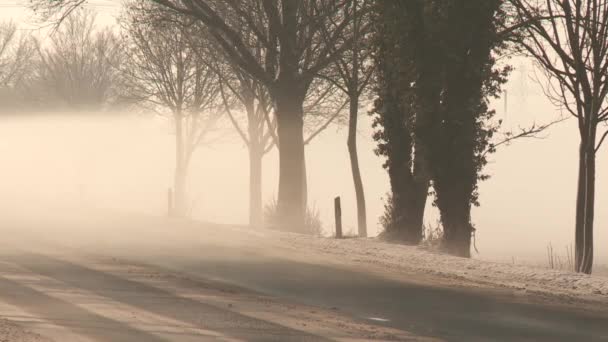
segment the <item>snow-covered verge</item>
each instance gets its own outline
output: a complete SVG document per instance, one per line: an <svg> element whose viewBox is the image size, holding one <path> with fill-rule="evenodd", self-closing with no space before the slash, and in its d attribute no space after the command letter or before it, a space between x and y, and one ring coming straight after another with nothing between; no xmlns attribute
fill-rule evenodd
<svg viewBox="0 0 608 342"><path fill-rule="evenodd" d="M244 248L252 248L281 257L287 257L306 262L344 264L342 265L376 273L381 276L401 278L410 281L428 281L420 278L426 276L433 277L432 281L440 285L460 285L468 287L477 285L487 287L515 290L520 294L533 294L551 298L583 300L595 302L608 303L608 277L575 273L564 270L543 268L539 266L454 257L420 247L387 243L375 238L351 238L341 239L317 237L265 229L252 229L243 226L219 225L186 220L179 223L181 234L172 236L172 238L192 240L199 237L208 242L214 240L221 244L232 244ZM169 225L177 225L176 220Z"/></svg>
<svg viewBox="0 0 608 342"><path fill-rule="evenodd" d="M125 244L140 244L143 236L151 240L161 241L168 246L182 246L200 240L210 243L214 241L219 245L231 245L245 249L253 249L281 257L288 257L316 263L338 263L374 272L387 277L395 277L415 281L424 276L434 277L433 281L444 281L447 285L480 286L504 288L524 293L553 297L560 300L569 298L597 302L608 303L608 277L604 276L579 274L563 270L543 268L539 266L454 257L419 247L407 246L382 242L375 238L350 238L344 239L322 238L264 229L252 229L242 226L222 225L186 220L168 220L155 217L143 217L139 215L101 215L104 219L94 224L82 224L79 220L75 221L76 230L70 230L68 234L57 234L65 244L67 236L76 241L91 238L82 227L105 227L95 231L92 248L100 246L99 230L108 236L106 246L116 246L118 240ZM108 226L124 227L129 226L132 233L127 235L117 231L107 230ZM85 216L87 220L95 216L87 212ZM144 229L142 236L136 233L137 229ZM64 222L60 227L67 227L72 225ZM119 236L109 236L112 232Z"/></svg>
<svg viewBox="0 0 608 342"><path fill-rule="evenodd" d="M5 319L0 319L0 342L52 342L52 340L34 333L27 332L20 326L16 324Z"/></svg>
<svg viewBox="0 0 608 342"><path fill-rule="evenodd" d="M281 247L310 252L318 256L323 255L330 260L338 260L344 263L373 266L387 270L386 274L418 274L434 276L450 281L471 282L486 286L493 286L549 296L571 297L588 300L608 301L608 277L581 274L560 270L555 270L532 266L494 262L476 259L459 258L417 247L385 243L374 238L360 239L356 238L342 239L319 238L296 234L264 231L263 236L275 240Z"/></svg>

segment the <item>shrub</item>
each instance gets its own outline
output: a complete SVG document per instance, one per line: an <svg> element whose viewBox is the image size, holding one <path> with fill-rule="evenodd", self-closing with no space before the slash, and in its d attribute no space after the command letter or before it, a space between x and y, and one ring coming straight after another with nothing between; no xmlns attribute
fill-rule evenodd
<svg viewBox="0 0 608 342"><path fill-rule="evenodd" d="M385 200L384 205L384 211L382 215L379 219L379 223L383 230L383 232L387 232L392 230L391 228L395 221L395 215L392 194L387 194L386 202Z"/></svg>
<svg viewBox="0 0 608 342"><path fill-rule="evenodd" d="M437 221L435 225L424 225L423 232L423 238L421 244L421 246L425 247L429 249L436 250L440 249L443 238L443 230L440 221Z"/></svg>
<svg viewBox="0 0 608 342"><path fill-rule="evenodd" d="M321 236L323 231L322 222L320 212L314 204L312 207L308 207L305 214L304 228L297 231L306 234L316 236ZM264 212L264 223L269 228L281 231L294 231L282 226L279 219L277 200L274 199L265 205Z"/></svg>

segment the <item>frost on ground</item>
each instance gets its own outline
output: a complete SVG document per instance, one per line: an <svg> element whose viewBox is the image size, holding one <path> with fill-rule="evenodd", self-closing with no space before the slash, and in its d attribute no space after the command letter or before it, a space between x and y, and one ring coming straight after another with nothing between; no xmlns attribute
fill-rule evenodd
<svg viewBox="0 0 608 342"><path fill-rule="evenodd" d="M46 338L34 333L27 332L20 326L14 323L4 319L0 319L0 342L51 342L52 340Z"/></svg>
<svg viewBox="0 0 608 342"><path fill-rule="evenodd" d="M537 295L563 299L567 298L579 300L608 302L608 277L582 274L556 269L548 269L531 265L523 265L454 257L420 247L387 243L374 238L351 238L343 239L323 238L264 229L253 230L246 227L222 226L211 227L205 224L191 222L183 225L180 230L187 236L189 231L208 240L216 238L224 243L228 241L247 247L256 246L259 250L270 251L280 257L289 257L304 261L322 263L338 263L377 273L389 277L397 277L414 281L424 275L433 277L433 281L441 282L445 285L481 286L500 287Z"/></svg>
<svg viewBox="0 0 608 342"><path fill-rule="evenodd" d="M419 279L424 276L433 277L432 281L440 282L444 285L452 285L496 287L511 289L521 293L526 293L555 298L608 302L608 277L603 276L579 274L564 270L543 268L539 266L453 257L423 248L386 243L374 238L351 238L338 240L330 238L320 238L304 235L229 225L219 225L187 220L172 220L166 221L153 217L144 218L138 215L102 215L105 219L97 223L100 227L121 226L123 222L136 222L131 225L133 233L128 235L120 234L108 238L112 246L118 241L125 243L139 243L142 235L136 233L137 229L143 229L148 239L162 241L168 246L182 246L201 240L209 243L214 240L220 245L232 245L245 249L255 249L281 257L294 258L304 262L333 263L373 272L388 277L397 277L412 281L429 279ZM65 244L67 235L77 240L78 234L84 234L81 228L88 225L76 220L77 231L70 230L69 235L63 234L61 240ZM113 232L100 228L94 232L102 231L109 235ZM91 247L99 246L98 236ZM87 213L86 218L95 216Z"/></svg>
<svg viewBox="0 0 608 342"><path fill-rule="evenodd" d="M436 276L447 281L475 283L480 285L507 288L541 295L567 297L589 300L608 300L608 277L580 274L563 270L545 269L537 267L454 257L417 247L385 243L373 238L361 239L355 238L338 240L326 238L319 238L296 234L265 231L257 234L264 234L264 239L270 238L283 247L325 256L329 260L338 260L343 263L380 268L388 275L403 274L412 274Z"/></svg>

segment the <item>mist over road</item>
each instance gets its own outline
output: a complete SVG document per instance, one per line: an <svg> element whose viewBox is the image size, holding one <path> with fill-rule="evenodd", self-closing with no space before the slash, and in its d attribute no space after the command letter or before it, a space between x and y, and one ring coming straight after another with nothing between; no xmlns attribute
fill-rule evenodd
<svg viewBox="0 0 608 342"><path fill-rule="evenodd" d="M67 341L77 337L95 341L193 341L208 340L309 341L362 339L403 340L435 339L453 341L518 340L541 341L608 341L608 313L592 310L585 311L583 305L555 306L505 291L476 288L447 287L415 274L404 275L412 281L404 281L340 265L331 260L300 258L263 239L264 230L245 235L243 228L124 215L104 215L68 219L41 217L3 224L6 237L0 258L0 311L3 318L16 319L26 327ZM289 308L282 311L256 307L255 292ZM350 323L341 329L327 326L328 317L347 317ZM327 314L326 318L310 319L311 312ZM22 314L9 315L18 308ZM128 319L130 310L137 319ZM235 297L219 295L235 292ZM307 323L294 323L298 317Z"/></svg>

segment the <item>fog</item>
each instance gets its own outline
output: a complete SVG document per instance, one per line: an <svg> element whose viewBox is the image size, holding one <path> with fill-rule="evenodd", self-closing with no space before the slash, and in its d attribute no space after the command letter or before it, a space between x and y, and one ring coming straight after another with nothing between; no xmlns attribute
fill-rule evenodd
<svg viewBox="0 0 608 342"><path fill-rule="evenodd" d="M26 113L15 115L3 115L0 119L0 192L4 211L36 216L37 210L71 209L83 206L114 209L163 216L167 209L167 189L172 183L174 167L174 140L166 120L157 116L125 113L99 114L84 113L60 115ZM571 244L574 236L574 212L578 138L573 119L553 127L542 135L543 139L530 139L517 141L493 154L485 173L493 176L480 184L480 207L473 210L473 221L477 229L475 257L505 260L528 260L545 261L547 244L551 243L559 254L565 254L565 247ZM202 147L196 152L189 171L188 186L193 219L245 225L248 213L248 170L247 151L233 130L227 128L221 140L211 146ZM356 224L354 194L346 145L346 129L334 126L329 128L306 148L309 194L309 204L319 209L327 234L333 229L333 197L342 195L345 230L354 232ZM527 63L515 60L516 69L507 86L509 96L506 113L502 98L494 104L506 130L554 120L562 113L547 101L539 87L532 79L532 67ZM383 213L383 200L388 190L388 178L381 166L384 161L375 155L369 118L362 112L359 136L360 161L367 200L370 235L379 233L378 217ZM603 208L608 202L604 172L607 162L605 147L598 155L598 173L596 215L596 264L608 264L608 214ZM265 204L276 196L278 181L278 163L276 149L264 158L263 195ZM9 19L26 22L29 15L23 7L8 6L2 9L0 20ZM104 4L95 8L100 25L112 23L118 9ZM428 225L436 225L438 218L435 208L429 206L425 220Z"/></svg>
<svg viewBox="0 0 608 342"><path fill-rule="evenodd" d="M498 98L489 100L495 116L483 116L485 133L500 121L501 126L488 143L500 146L488 156L477 186L479 206L472 209L473 239L469 247L468 209L457 206L471 197L458 196L467 177L444 175L444 167L479 165L454 160L445 150L464 157L468 142L457 137L472 128L461 122L465 103L471 104L474 81L480 74L488 85L499 80L470 70L465 64L482 65L478 48L462 49L477 32L491 38L488 17L471 21L477 29L462 24L489 11L448 5L427 18L426 9L418 8L424 31L402 20L415 12L382 2L262 2L234 2L174 1L196 7L190 17L153 9L147 1L88 0L84 1L0 0L0 77L0 116L0 341L70 341L331 340L509 340L594 340L606 336L608 281L607 145L597 152L593 253L579 258L582 273L573 273L579 134L576 119L549 101L541 85L548 83L529 59L496 50L496 66L508 63L514 67ZM419 242L418 204L425 192L418 192L429 155L435 181L457 185L440 193L446 204L447 239L434 235ZM388 234L378 239L391 190L384 157L375 154L374 123L384 130L379 142L389 146L393 170L404 171L402 157L412 154L406 182L393 173L391 178L407 184L393 193L408 199L392 213ZM357 195L347 140L348 104L359 100L357 151L365 198L368 238L358 238ZM79 8L61 22L30 11L35 2L51 7L77 3ZM431 186L423 220L425 233L435 233L442 227ZM401 48L415 42L414 47L444 55L427 65ZM440 88L420 86L417 73L430 67L445 68L425 83L445 82ZM258 200L257 164L262 154L262 218L249 207ZM343 239L335 239L334 198L340 196ZM322 225L319 238L316 218L301 225L302 197ZM549 124L548 130L504 144L504 139ZM281 138L281 211L276 205L279 186L278 134ZM299 137L302 107L306 142L304 164ZM226 44L240 45L251 52L234 58ZM431 113L425 106L438 101L450 111ZM381 121L370 115L374 103L382 105ZM456 139L425 141L454 131ZM300 186L302 165L306 175L305 197ZM215 23L216 17L226 18L230 31ZM236 32L245 34L235 41L221 42ZM462 75L465 92L453 91L461 85L454 75ZM599 137L608 129L608 122L599 126ZM402 119L416 129L398 127ZM204 12L202 3L219 11ZM408 133L417 140L404 145ZM405 41L394 31L405 29ZM374 78L372 65L382 71ZM464 95L466 102L450 101ZM442 155L447 163L432 158Z"/></svg>
<svg viewBox="0 0 608 342"><path fill-rule="evenodd" d="M0 123L0 162L2 169L0 188L4 210L22 215L36 215L38 211L63 211L68 215L82 206L164 216L167 209L167 190L172 181L174 160L174 141L167 119L152 115L117 113L106 114L74 113L64 115L30 114L2 116ZM565 254L565 247L572 243L576 173L577 139L574 120L553 127L538 139L521 140L502 148L493 156L485 172L493 177L480 184L481 206L473 211L473 219L477 229L475 257L494 259L544 262L547 244L551 243L559 254ZM248 215L248 169L247 150L227 125L221 139L212 145L200 147L193 159L188 178L189 199L193 219L230 224L246 224ZM354 196L346 147L345 130L339 127L330 127L307 147L309 203L320 211L326 233L333 231L333 197L342 195L345 230L354 233L356 224ZM383 199L388 190L388 178L381 166L382 159L374 155L369 118L364 117L359 134L361 164L368 205L370 232L373 236L379 232L378 218L383 213ZM502 102L495 103L505 118L505 128L529 125L532 121L547 122L560 115L542 97L535 84L530 84L525 98L512 91L505 115ZM608 244L607 217L602 208L607 201L602 171L607 161L603 153L598 156L598 189L596 241L598 264L606 264L608 255L602 246ZM264 160L263 196L266 204L276 196L278 180L278 157L273 151ZM428 225L436 225L438 217L435 208L429 206L425 220ZM508 89L513 89L518 75L516 74Z"/></svg>

